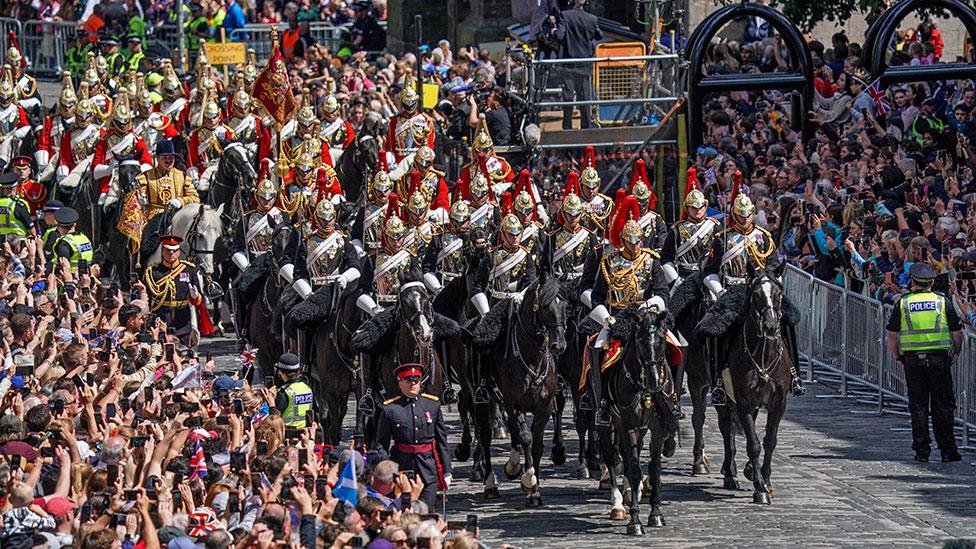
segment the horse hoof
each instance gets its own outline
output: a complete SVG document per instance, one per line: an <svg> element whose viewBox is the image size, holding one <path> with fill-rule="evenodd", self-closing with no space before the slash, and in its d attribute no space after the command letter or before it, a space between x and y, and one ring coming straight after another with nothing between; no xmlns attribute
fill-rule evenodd
<svg viewBox="0 0 976 549"><path fill-rule="evenodd" d="M484 499L500 499L500 494L499 489L496 487L486 487L484 490Z"/></svg>
<svg viewBox="0 0 976 549"><path fill-rule="evenodd" d="M470 445L459 444L459 445L455 447L454 458L456 462L466 462L470 457L470 452L471 450Z"/></svg>
<svg viewBox="0 0 976 549"><path fill-rule="evenodd" d="M739 482L736 478L732 477L725 477L723 483L723 488L727 490L739 490L740 486Z"/></svg>
<svg viewBox="0 0 976 549"><path fill-rule="evenodd" d="M641 536L646 535L643 526L639 523L633 523L629 524L628 523L627 532L628 535L637 536Z"/></svg>
<svg viewBox="0 0 976 549"><path fill-rule="evenodd" d="M554 465L559 466L563 465L566 461L566 452L564 446L553 446L551 453L551 460Z"/></svg>
<svg viewBox="0 0 976 549"><path fill-rule="evenodd" d="M469 480L473 482L480 482L484 480L484 478L480 470L476 467L471 470L471 472L469 476Z"/></svg>
<svg viewBox="0 0 976 549"><path fill-rule="evenodd" d="M576 478L579 480L585 480L590 478L589 471L586 466L581 464L581 465L577 467L576 474Z"/></svg>
<svg viewBox="0 0 976 549"><path fill-rule="evenodd" d="M770 495L766 492L757 492L759 491L753 493L753 503L758 504L762 504L767 505L771 504L771 500Z"/></svg>
<svg viewBox="0 0 976 549"><path fill-rule="evenodd" d="M526 508L535 508L542 507L542 499L540 494L536 493L528 495L526 502Z"/></svg>
<svg viewBox="0 0 976 549"><path fill-rule="evenodd" d="M514 480L519 477L522 473L522 466L520 463L515 471L510 471L507 464L504 471L506 476L509 480Z"/></svg>
<svg viewBox="0 0 976 549"><path fill-rule="evenodd" d="M599 489L602 490L609 490L610 488L610 484L608 480L601 480L599 484Z"/></svg>
<svg viewBox="0 0 976 549"><path fill-rule="evenodd" d="M610 519L616 521L626 520L629 516L626 511L627 510L621 509L612 509L610 515Z"/></svg>
<svg viewBox="0 0 976 549"><path fill-rule="evenodd" d="M676 449L676 438L672 435L670 435L665 439L662 451L662 455L667 458L673 457Z"/></svg>
<svg viewBox="0 0 976 549"><path fill-rule="evenodd" d="M753 481L753 470L752 463L750 462L744 467L743 472L743 473L747 480L752 481Z"/></svg>
<svg viewBox="0 0 976 549"><path fill-rule="evenodd" d="M653 528L658 528L665 527L666 523L663 515L659 515L652 514L648 518L647 526Z"/></svg>
<svg viewBox="0 0 976 549"><path fill-rule="evenodd" d="M497 427L493 432L493 439L499 440L503 440L509 438L509 434L508 434L507 430L501 427Z"/></svg>
<svg viewBox="0 0 976 549"><path fill-rule="evenodd" d="M709 467L704 463L694 463L692 471L693 475L704 475L709 473Z"/></svg>

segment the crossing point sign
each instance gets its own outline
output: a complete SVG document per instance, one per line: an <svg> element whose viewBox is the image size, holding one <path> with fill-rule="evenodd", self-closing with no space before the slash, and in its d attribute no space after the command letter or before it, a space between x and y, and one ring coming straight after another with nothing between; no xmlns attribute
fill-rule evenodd
<svg viewBox="0 0 976 549"><path fill-rule="evenodd" d="M223 43L204 43L206 57L211 65L242 64L246 64L246 59L245 44L241 42L227 42Z"/></svg>

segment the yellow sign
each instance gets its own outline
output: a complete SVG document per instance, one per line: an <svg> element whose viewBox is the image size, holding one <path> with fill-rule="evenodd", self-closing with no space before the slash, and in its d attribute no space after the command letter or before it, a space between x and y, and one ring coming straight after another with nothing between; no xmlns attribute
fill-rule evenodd
<svg viewBox="0 0 976 549"><path fill-rule="evenodd" d="M423 83L423 109L433 109L437 104L439 93L439 86L436 84Z"/></svg>
<svg viewBox="0 0 976 549"><path fill-rule="evenodd" d="M211 65L241 64L246 64L246 57L245 44L241 42L227 42L223 43L205 43L205 52L208 60Z"/></svg>

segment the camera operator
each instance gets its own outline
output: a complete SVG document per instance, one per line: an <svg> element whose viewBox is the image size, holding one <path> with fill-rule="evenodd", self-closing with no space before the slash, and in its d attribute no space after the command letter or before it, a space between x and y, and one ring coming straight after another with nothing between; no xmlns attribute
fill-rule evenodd
<svg viewBox="0 0 976 549"><path fill-rule="evenodd" d="M505 93L503 88L495 87L480 88L469 95L467 100L471 110L468 116L468 123L470 128L477 129L479 122L479 113L484 112L489 133L495 146L505 146L510 145L511 128L512 128L511 118L507 108L503 103Z"/></svg>
<svg viewBox="0 0 976 549"><path fill-rule="evenodd" d="M595 54L595 42L601 41L604 37L598 23L598 18L584 10L587 0L575 0L575 7L561 12L561 22L556 34L561 45L559 55L561 59L592 58ZM567 64L562 70L564 80L563 99L569 102L575 94L576 100L593 100L593 92L591 79L592 65L584 63ZM581 128L590 128L590 105L580 106ZM572 129L573 108L567 106L564 110L563 129Z"/></svg>
<svg viewBox="0 0 976 549"><path fill-rule="evenodd" d="M468 100L469 95L469 91L468 87L462 84L458 86L451 82L448 96L448 100L450 107L445 106L441 111L445 118L447 126L446 133L451 140L459 141L465 138L470 142L472 136L472 132L468 123L470 118L472 107Z"/></svg>

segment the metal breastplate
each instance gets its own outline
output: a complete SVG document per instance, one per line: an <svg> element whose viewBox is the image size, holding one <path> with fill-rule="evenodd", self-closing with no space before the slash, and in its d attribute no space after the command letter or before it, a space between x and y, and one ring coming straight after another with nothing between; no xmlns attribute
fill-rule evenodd
<svg viewBox="0 0 976 549"><path fill-rule="evenodd" d="M590 239L587 237L581 239L564 255L558 259L554 259L553 265L554 273L560 280L574 280L579 278L582 274L586 255L588 251ZM560 250L578 233L572 233L561 228L554 236L554 241L553 251ZM581 228L580 231L586 231Z"/></svg>
<svg viewBox="0 0 976 549"><path fill-rule="evenodd" d="M329 235L324 237L318 234L312 234L307 241L306 256L308 271L313 283L320 284L330 281L328 280L337 274L343 259L344 237L333 238ZM325 248L320 248L323 242L330 240Z"/></svg>
<svg viewBox="0 0 976 549"><path fill-rule="evenodd" d="M374 280L374 284L377 294L377 301L390 303L395 301L399 291L400 281L400 273L408 267L410 262L404 259L399 265L391 268ZM382 250L377 253L375 263L375 272L379 272L391 257Z"/></svg>
<svg viewBox="0 0 976 549"><path fill-rule="evenodd" d="M748 276L748 270L749 264L753 263L746 249L750 246L746 245L735 256L723 261L720 268L723 280L723 284L727 285L745 282ZM732 250L741 242L748 237L734 230L729 230L721 237L724 239L723 254L727 251ZM765 248L766 244L765 235L762 235L755 241L759 248ZM750 234L756 233L760 230L755 228ZM753 265L755 268L759 265Z"/></svg>
<svg viewBox="0 0 976 549"><path fill-rule="evenodd" d="M73 158L76 163L86 158L94 153L94 150L99 138L99 130L93 123L89 126L91 129L86 136L73 144L71 150L72 150ZM86 129L80 129L72 132L73 135L78 135Z"/></svg>
<svg viewBox="0 0 976 549"><path fill-rule="evenodd" d="M19 115L19 110L16 106L10 105L12 106L0 112L0 132L5 135L11 133L17 129L20 118Z"/></svg>
<svg viewBox="0 0 976 549"><path fill-rule="evenodd" d="M234 129L236 139L243 144L249 144L257 140L256 123L253 119L249 123L241 124L244 120L243 118L233 117L228 122L228 126Z"/></svg>
<svg viewBox="0 0 976 549"><path fill-rule="evenodd" d="M675 265L684 273L700 270L700 266L709 252L714 234L714 230L709 230L702 237L697 240L699 241L679 257L675 257ZM676 247L679 248L699 231L703 224L714 225L711 220L707 218L698 223L688 220L679 221L673 230L676 230Z"/></svg>
<svg viewBox="0 0 976 549"><path fill-rule="evenodd" d="M384 217L382 212L371 225L366 226L364 222L363 237L363 244L367 250L377 250L380 246L381 229L383 228ZM366 207L365 211L364 220L375 214L375 211L386 210L386 204L378 205L370 202Z"/></svg>
<svg viewBox="0 0 976 549"><path fill-rule="evenodd" d="M262 255L268 251L273 230L271 223L264 222L261 229L250 235L247 239L247 247L248 251L255 255ZM270 214L255 211L248 216L245 226L248 232L258 223ZM273 216L276 222L281 222L281 215Z"/></svg>
<svg viewBox="0 0 976 549"><path fill-rule="evenodd" d="M414 256L422 257L434 235L434 228L433 224L429 222L425 223L415 228L411 228L411 232L414 236L409 242L409 249Z"/></svg>
<svg viewBox="0 0 976 549"><path fill-rule="evenodd" d="M121 160L130 158L134 155L137 139L133 138L128 140L128 143L120 149L113 152L114 158ZM127 134L120 135L114 132L109 134L105 137L107 148L109 150L115 149L116 145L121 141L126 138Z"/></svg>
<svg viewBox="0 0 976 549"><path fill-rule="evenodd" d="M420 128L427 127L428 131L431 130L428 125L425 117L414 114L410 119L397 118L397 124L394 130L394 136L396 144L396 148L402 152L411 152L417 149L421 144L415 141L415 136Z"/></svg>
<svg viewBox="0 0 976 549"><path fill-rule="evenodd" d="M347 137L347 127L345 123L341 123L336 130L329 135L321 134L321 136L332 148L340 147L344 144Z"/></svg>
<svg viewBox="0 0 976 549"><path fill-rule="evenodd" d="M526 273L526 265L530 258L530 254L525 254L524 258L513 266L512 268L491 278L489 284L493 297L498 298L510 297L510 294L518 291L520 281ZM517 251L509 251L501 247L497 247L492 253L492 267L493 271L508 260L508 258Z"/></svg>
<svg viewBox="0 0 976 549"><path fill-rule="evenodd" d="M606 219L612 206L612 202L607 196L600 194L596 194L584 207L581 221L581 225L595 233L602 234L605 228Z"/></svg>
<svg viewBox="0 0 976 549"><path fill-rule="evenodd" d="M539 243L542 230L542 226L536 225L536 229L533 233L527 236L523 232L523 238L520 243L529 253L529 255L534 256L538 255L540 248Z"/></svg>
<svg viewBox="0 0 976 549"><path fill-rule="evenodd" d="M297 153L305 147L307 147L312 157L317 163L321 162L321 154L322 142L318 137L312 136L308 138L303 138L296 135L288 139L290 153L292 156L292 160L297 160Z"/></svg>
<svg viewBox="0 0 976 549"><path fill-rule="evenodd" d="M648 253L643 251L634 259L628 259L618 252L605 259L602 266L603 273L609 290L608 299L611 308L621 310L632 304L643 303L644 289L653 283L653 257Z"/></svg>
<svg viewBox="0 0 976 549"><path fill-rule="evenodd" d="M452 280L464 274L464 250L465 252L464 240L461 236L453 233L447 233L442 236L442 251L448 248L448 246L457 247L440 260L438 265L445 282ZM454 244L460 241L460 245Z"/></svg>

